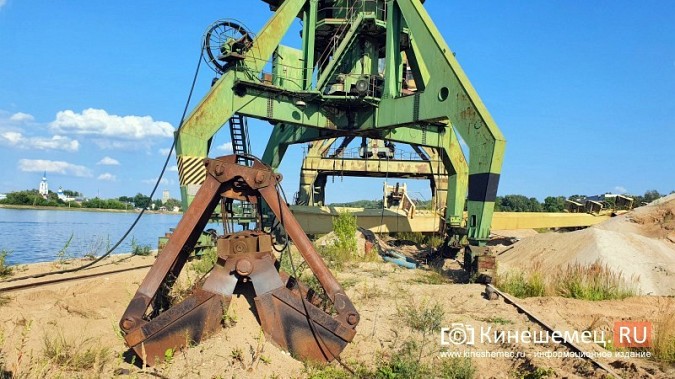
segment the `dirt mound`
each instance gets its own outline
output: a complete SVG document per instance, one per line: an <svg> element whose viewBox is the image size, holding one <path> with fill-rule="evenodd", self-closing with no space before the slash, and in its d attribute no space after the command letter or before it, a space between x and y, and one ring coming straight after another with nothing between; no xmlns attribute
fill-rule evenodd
<svg viewBox="0 0 675 379"><path fill-rule="evenodd" d="M624 278L635 283L643 294L656 295L675 295L675 244L667 238L674 231L675 196L671 195L663 199L587 229L568 233L545 233L521 241L498 257L500 272L516 269L525 269L533 262L540 262L544 269L553 268L575 263L589 265L597 261L622 274Z"/></svg>
<svg viewBox="0 0 675 379"><path fill-rule="evenodd" d="M657 200L645 207L638 208L629 216L629 220L639 225L639 229L643 234L651 237L667 239L671 242L675 243L675 194L673 194Z"/></svg>

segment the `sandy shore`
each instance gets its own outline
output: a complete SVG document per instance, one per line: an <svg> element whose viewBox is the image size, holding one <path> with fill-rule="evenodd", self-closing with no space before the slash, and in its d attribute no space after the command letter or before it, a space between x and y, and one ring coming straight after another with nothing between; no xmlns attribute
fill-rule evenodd
<svg viewBox="0 0 675 379"><path fill-rule="evenodd" d="M29 377L109 377L128 374L136 377L201 378L223 377L230 378L301 378L310 376L305 366L264 339L257 320L245 298L236 295L228 312L233 323L202 344L173 355L171 362L152 368L137 367L123 358L126 350L117 325L122 314L146 273L147 268L106 276L32 289L3 293L1 288L14 283L0 283L0 332L3 340L1 354L6 370ZM343 361L350 365L375 365L379 358L399 350L406 340L421 338L404 321L406 312L436 304L443 310L442 326L460 323L476 328L495 328L503 330L538 330L538 326L503 300L490 301L482 298L483 286L476 284L454 284L448 278L460 270L456 262L447 260L442 277L430 270L407 270L381 262L350 264L335 274L362 316L356 337L342 354ZM665 297L638 297L617 301L591 302L553 297L526 299L524 303L560 330L606 329L614 320L649 319L673 306L674 299ZM538 352L566 350L554 344L539 345L514 343L500 344L479 342L471 346L452 346L455 350L501 352L506 351L527 353L524 358L472 358L478 378L510 378L538 368L550 371L554 377L582 378L587 377L602 378L606 374L580 358L544 358L534 356ZM80 351L84 349L105 353L98 366L74 372L49 356L50 342L58 340ZM626 378L666 378L675 376L673 369L646 359L628 359L612 358L603 360ZM114 257L88 272L137 267L153 263L153 257ZM24 265L15 277L60 269L54 263ZM426 342L430 351L441 347L435 334ZM590 351L600 351L598 345L584 345ZM428 356L433 364L440 364L439 356ZM68 267L78 266L81 262L73 262Z"/></svg>

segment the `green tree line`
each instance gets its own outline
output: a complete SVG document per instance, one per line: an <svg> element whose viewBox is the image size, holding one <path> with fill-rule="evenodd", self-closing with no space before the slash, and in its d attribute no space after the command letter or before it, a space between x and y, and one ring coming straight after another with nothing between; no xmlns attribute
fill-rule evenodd
<svg viewBox="0 0 675 379"><path fill-rule="evenodd" d="M573 195L568 197L562 196L547 196L542 203L537 198L516 194L511 195L497 196L495 203L495 211L502 212L561 212L565 210L565 200L584 199L588 197L585 195ZM371 209L382 209L382 200L359 200L354 202L336 203L330 204L331 206L346 207L355 207ZM634 199L634 208L648 203L666 195L660 193L656 190L649 190L643 195L624 195ZM417 201L416 205L418 209L431 209L431 200L425 201Z"/></svg>
<svg viewBox="0 0 675 379"><path fill-rule="evenodd" d="M383 205L383 200L360 200L351 202L343 203L333 203L329 206L340 207L351 207L356 208L377 209L381 209Z"/></svg>
<svg viewBox="0 0 675 379"><path fill-rule="evenodd" d="M102 199L97 197L79 202L72 201L66 202L60 199L57 194L51 191L46 198L39 194L38 190L26 190L7 193L5 199L0 200L0 204L13 205L62 207L79 208L104 209L113 209L120 210L138 208L147 208L151 209L154 203L155 210L164 205L168 210L172 210L176 206L181 207L180 201L175 199L169 199L164 204L159 200L153 200L149 197L139 193L132 197L124 196L114 199ZM75 191L65 190L63 192L68 196L77 196L82 195Z"/></svg>

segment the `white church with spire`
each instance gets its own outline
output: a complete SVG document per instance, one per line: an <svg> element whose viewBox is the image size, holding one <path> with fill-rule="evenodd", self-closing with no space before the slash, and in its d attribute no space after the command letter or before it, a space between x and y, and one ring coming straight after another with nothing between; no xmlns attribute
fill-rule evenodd
<svg viewBox="0 0 675 379"><path fill-rule="evenodd" d="M47 198L49 193L48 184L46 176L46 170L39 185L39 193L42 197L46 199Z"/></svg>

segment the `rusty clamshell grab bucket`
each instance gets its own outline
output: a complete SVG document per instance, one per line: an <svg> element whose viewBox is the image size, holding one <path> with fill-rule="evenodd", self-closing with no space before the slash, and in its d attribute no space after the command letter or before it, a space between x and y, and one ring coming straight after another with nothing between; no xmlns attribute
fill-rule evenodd
<svg viewBox="0 0 675 379"><path fill-rule="evenodd" d="M256 158L251 167L237 164L237 154L211 159L205 159L206 179L129 304L120 322L126 343L146 364L153 365L165 357L165 353L198 343L219 330L237 284L251 282L254 294L254 308L266 337L279 347L302 359L327 362L334 360L355 336L359 315L344 291L316 251L276 189L282 178ZM219 236L217 242L217 261L210 273L193 287L191 294L179 303L172 305L168 302L168 294L214 210L223 198L249 201L254 205L263 200L282 225L323 288L335 311L334 316L319 308L314 292L296 279L279 270L277 260L272 249L272 237L259 230L247 231Z"/></svg>

